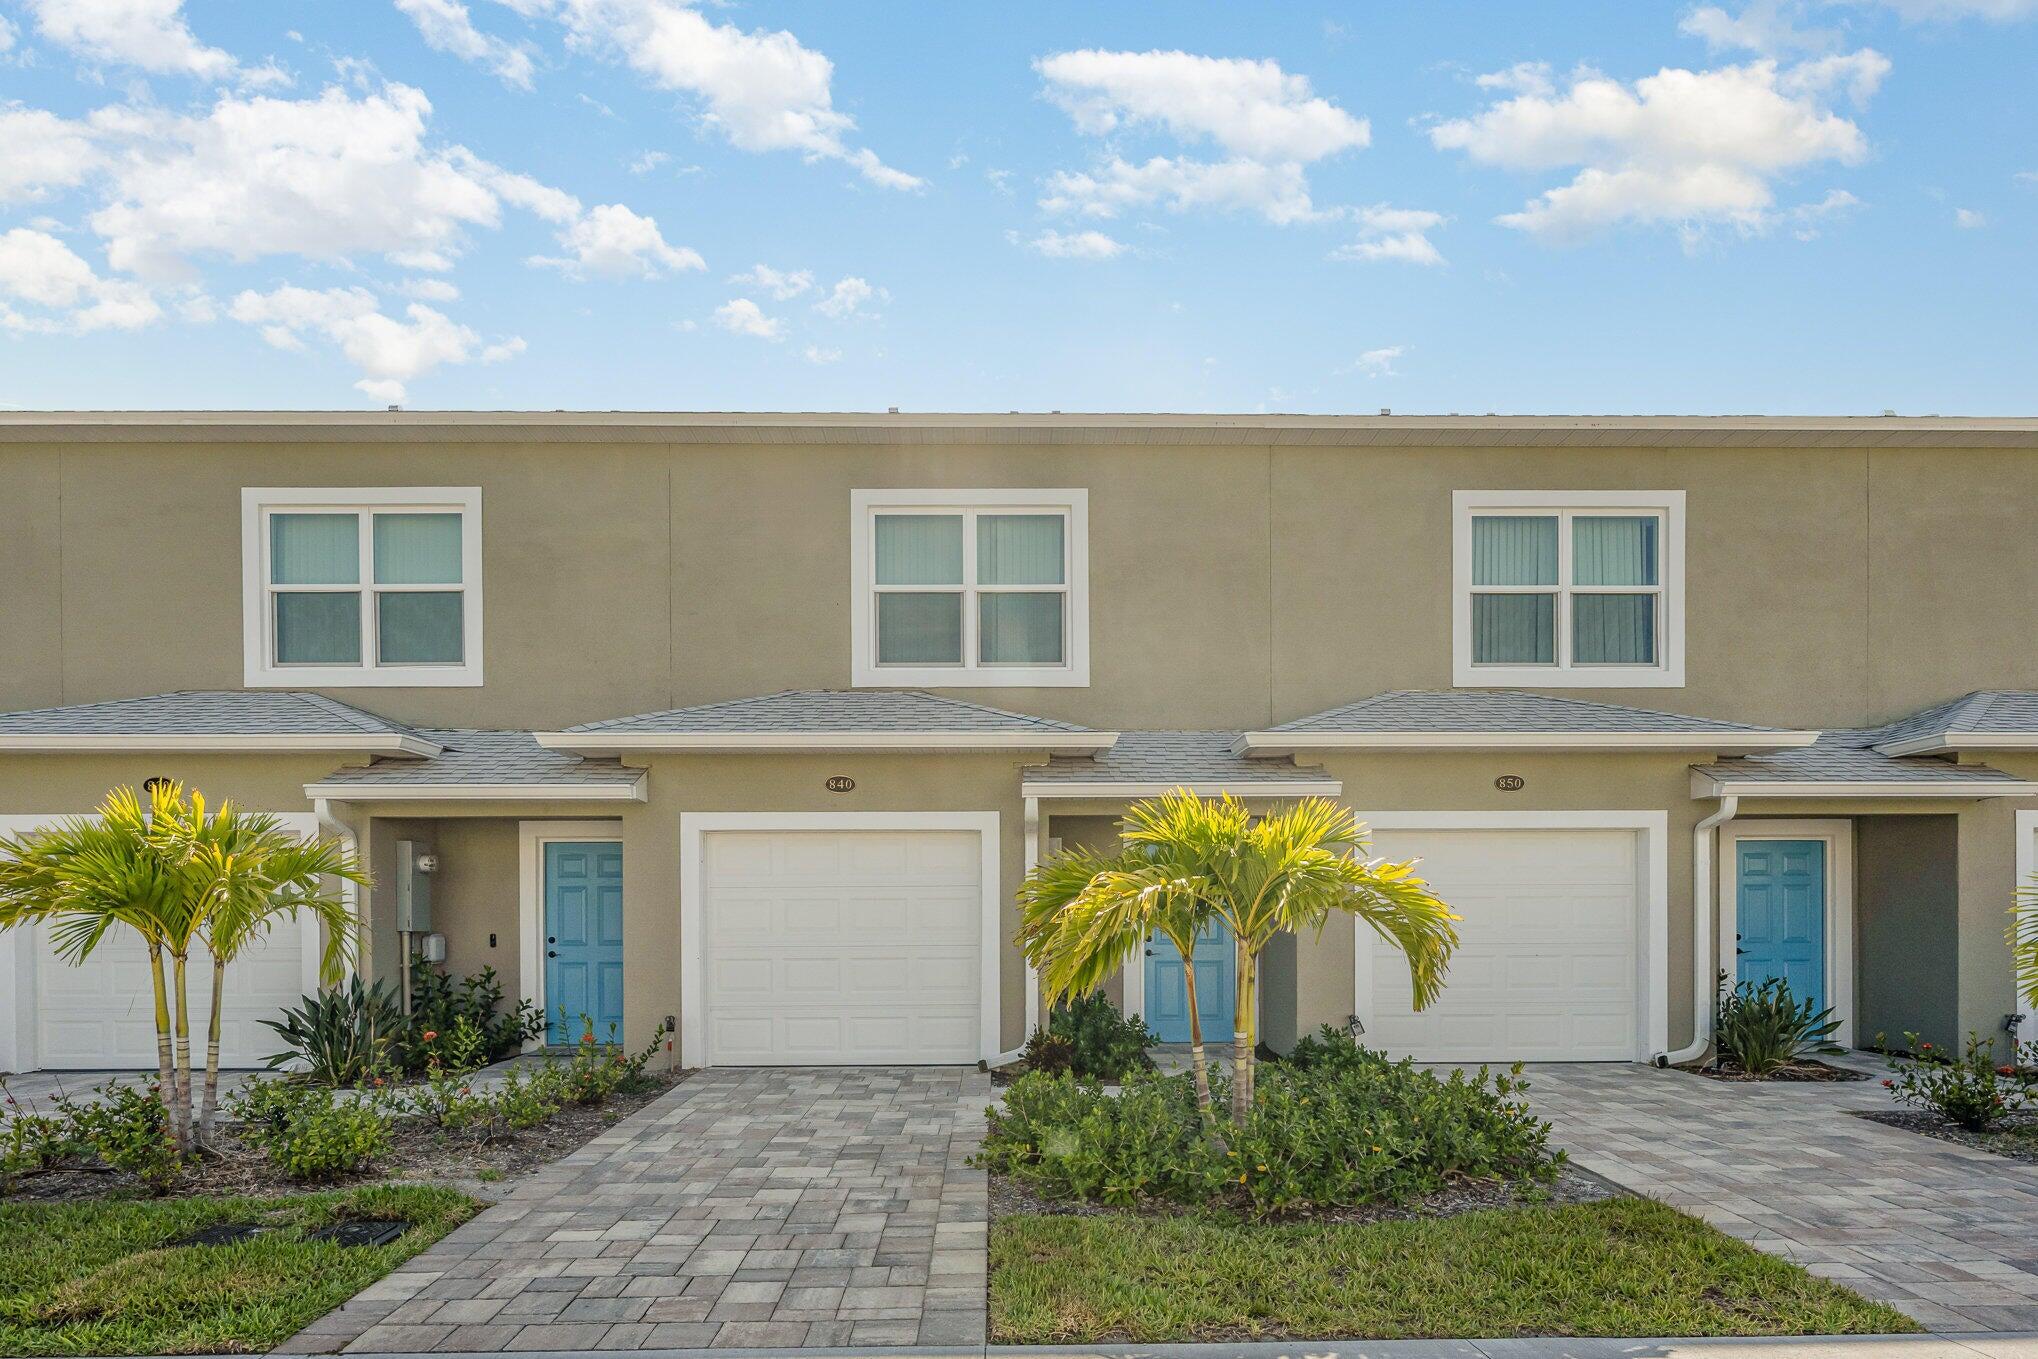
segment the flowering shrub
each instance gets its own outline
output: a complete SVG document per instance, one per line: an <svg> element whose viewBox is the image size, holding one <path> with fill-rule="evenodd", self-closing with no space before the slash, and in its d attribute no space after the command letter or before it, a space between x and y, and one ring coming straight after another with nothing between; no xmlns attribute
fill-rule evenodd
<svg viewBox="0 0 2038 1359"><path fill-rule="evenodd" d="M1961 1056L1946 1053L1912 1032L1904 1035L1911 1054L1891 1056L1892 1076L1882 1083L1900 1101L1921 1106L1972 1132L1987 1131L2015 1111L2038 1103L2038 1076L2022 1073L2015 1064L1997 1064L1992 1043L1971 1031ZM2032 1059L2038 1062L2038 1043L2028 1045Z"/></svg>
<svg viewBox="0 0 2038 1359"><path fill-rule="evenodd" d="M368 1092L349 1095L312 1082L285 1079L250 1082L228 1100L229 1113L240 1122L243 1139L258 1148L289 1178L304 1181L324 1181L361 1171L388 1149L393 1123L381 1097Z"/></svg>

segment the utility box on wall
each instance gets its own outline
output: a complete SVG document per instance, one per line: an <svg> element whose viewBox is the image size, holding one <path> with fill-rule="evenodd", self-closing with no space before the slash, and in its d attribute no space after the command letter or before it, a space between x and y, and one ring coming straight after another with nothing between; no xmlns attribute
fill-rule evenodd
<svg viewBox="0 0 2038 1359"><path fill-rule="evenodd" d="M396 860L394 892L397 931L415 934L431 933L432 927L431 871L437 865L429 852L421 853L416 842L401 839L395 844Z"/></svg>

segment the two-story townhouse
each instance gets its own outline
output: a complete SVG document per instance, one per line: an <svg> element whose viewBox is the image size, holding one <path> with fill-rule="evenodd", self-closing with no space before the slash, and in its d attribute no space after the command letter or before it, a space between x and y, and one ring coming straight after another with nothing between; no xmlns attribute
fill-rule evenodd
<svg viewBox="0 0 2038 1359"><path fill-rule="evenodd" d="M1107 843L1128 800L1180 786L1268 803L1318 793L1354 807L1386 856L1415 857L1464 921L1444 999L1416 1015L1397 956L1348 923L1277 945L1265 960L1261 1018L1272 1042L1356 1017L1385 1049L1438 1060L1648 1060L1702 1043L1717 972L1782 977L1836 1011L1844 1035L1998 1033L2018 1008L2004 931L2015 885L2038 864L2038 420L1928 419L480 414L0 414L0 831L87 812L111 785L171 777L352 841L371 866L360 969L394 983L421 952L461 974L493 966L510 992L641 1040L669 1016L688 1064L966 1063L1013 1053L1039 1014L1013 935L1021 876L1056 844ZM146 1066L153 1051L138 956L113 945L77 969L20 931L0 938L0 1068ZM259 1023L313 985L315 943L285 928L233 975L228 1061L255 1062L276 1045ZM1181 962L1163 948L1129 958L1111 993L1173 1039L1183 1024ZM1205 1034L1229 1034L1224 983L1212 981ZM1231 944L1217 937L1201 963L1227 977Z"/></svg>

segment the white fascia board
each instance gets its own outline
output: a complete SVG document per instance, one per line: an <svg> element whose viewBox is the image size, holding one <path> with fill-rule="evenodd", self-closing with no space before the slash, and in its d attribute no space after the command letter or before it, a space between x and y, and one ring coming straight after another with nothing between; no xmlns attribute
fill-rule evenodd
<svg viewBox="0 0 2038 1359"><path fill-rule="evenodd" d="M395 733L257 734L236 733L218 734L186 733L162 734L94 733L62 734L0 733L0 753L69 753L110 751L243 753L348 752L387 756L433 757L442 753L444 747L418 736Z"/></svg>
<svg viewBox="0 0 2038 1359"><path fill-rule="evenodd" d="M631 784L361 784L357 783L307 784L304 790L307 798L357 802L450 801L646 801L646 785L641 777Z"/></svg>
<svg viewBox="0 0 2038 1359"><path fill-rule="evenodd" d="M1388 750L1475 751L1489 750L1570 751L1586 750L1758 752L1812 745L1821 733L1814 731L1783 731L1756 733L1626 732L1464 732L1460 731L1328 732L1273 732L1244 732L1234 744L1232 753L1243 756L1275 756L1326 750Z"/></svg>
<svg viewBox="0 0 2038 1359"><path fill-rule="evenodd" d="M1220 797L1228 794L1241 800L1268 797L1339 797L1342 793L1342 781L1322 781L1260 782L1232 783L1218 781L1031 782L1022 782L1021 796L1046 799L1065 798L1132 798L1161 796L1183 790L1200 797Z"/></svg>
<svg viewBox="0 0 2038 1359"><path fill-rule="evenodd" d="M542 748L609 757L625 753L688 752L694 753L911 752L960 752L1043 751L1051 754L1088 755L1111 748L1119 738L1116 732L949 732L861 731L822 733L800 732L724 732L688 733L626 732L538 732L533 737Z"/></svg>
<svg viewBox="0 0 2038 1359"><path fill-rule="evenodd" d="M1926 735L1907 740L1878 745L1874 748L1880 753L1891 756L1930 755L1955 753L1965 750L2038 750L2038 733L2022 732L1985 733L1954 731Z"/></svg>
<svg viewBox="0 0 2038 1359"><path fill-rule="evenodd" d="M1741 798L1886 799L1979 799L2038 796L2038 782L1994 780L1916 782L1896 780L1874 781L1726 781L1694 770L1692 777L1692 793L1695 798L1730 796Z"/></svg>

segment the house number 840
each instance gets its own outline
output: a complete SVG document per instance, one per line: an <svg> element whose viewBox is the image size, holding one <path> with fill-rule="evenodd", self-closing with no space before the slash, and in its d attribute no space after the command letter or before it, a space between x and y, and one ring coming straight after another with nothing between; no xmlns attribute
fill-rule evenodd
<svg viewBox="0 0 2038 1359"><path fill-rule="evenodd" d="M826 779L824 786L828 791L838 793L846 793L854 790L856 785L854 779L848 776L833 776Z"/></svg>

